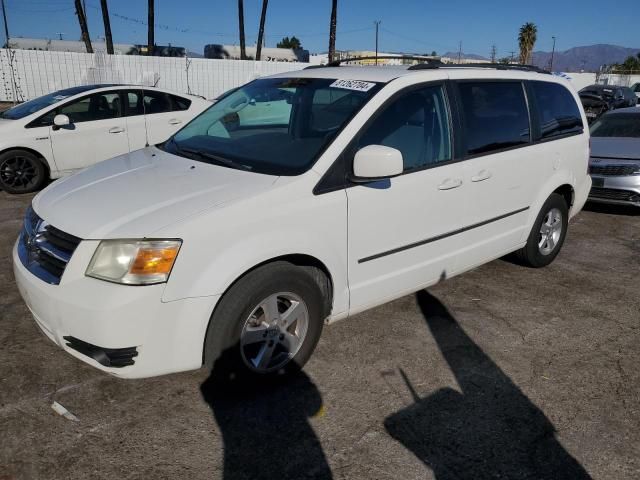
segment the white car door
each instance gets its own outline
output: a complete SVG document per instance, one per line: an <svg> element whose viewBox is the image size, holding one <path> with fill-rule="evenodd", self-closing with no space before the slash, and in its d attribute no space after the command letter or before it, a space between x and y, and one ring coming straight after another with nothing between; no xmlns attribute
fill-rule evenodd
<svg viewBox="0 0 640 480"><path fill-rule="evenodd" d="M53 154L58 170L67 172L86 167L100 161L129 152L129 146L125 119L121 114L121 104L118 91L107 91L91 94L56 108L50 115L52 121L55 114L68 115L71 124L63 127L50 126L50 135Z"/></svg>
<svg viewBox="0 0 640 480"><path fill-rule="evenodd" d="M127 127L129 131L130 150L132 151L142 148L147 144L153 145L165 141L194 116L190 110L191 100L182 97L155 90L141 90L127 90L125 103Z"/></svg>
<svg viewBox="0 0 640 480"><path fill-rule="evenodd" d="M348 205L348 238L350 301L351 313L382 303L391 298L417 290L448 276L449 272L455 268L455 255L462 246L464 238L456 234L465 226L467 204L462 176L462 164L453 162L450 124L443 84L428 84L401 94L382 107L379 113L354 141L352 153L368 145L383 145L400 150L403 156L405 174L391 179L347 187Z"/></svg>

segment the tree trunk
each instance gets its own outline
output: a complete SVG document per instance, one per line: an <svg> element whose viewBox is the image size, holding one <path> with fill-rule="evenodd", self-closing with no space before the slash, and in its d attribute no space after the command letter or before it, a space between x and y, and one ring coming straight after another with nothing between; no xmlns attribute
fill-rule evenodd
<svg viewBox="0 0 640 480"><path fill-rule="evenodd" d="M86 47L87 53L94 53L89 35L88 28L84 11L81 4L81 0L75 0L75 4L76 14L78 17L79 25L80 23L82 41L84 42Z"/></svg>
<svg viewBox="0 0 640 480"><path fill-rule="evenodd" d="M153 55L155 46L154 31L155 22L154 17L154 0L148 0L148 36L147 55Z"/></svg>
<svg viewBox="0 0 640 480"><path fill-rule="evenodd" d="M330 62L334 60L335 54L336 30L337 18L337 0L332 0L332 6L330 23L329 42L328 61Z"/></svg>
<svg viewBox="0 0 640 480"><path fill-rule="evenodd" d="M105 36L106 42L107 54L114 54L112 35L110 24L109 14L108 11L107 0L101 0L101 7L104 25Z"/></svg>
<svg viewBox="0 0 640 480"><path fill-rule="evenodd" d="M244 23L244 19L243 0L238 0L238 7L239 29L240 51L241 60L245 60L246 58L245 38Z"/></svg>
<svg viewBox="0 0 640 480"><path fill-rule="evenodd" d="M260 61L261 57L261 53L264 33L264 26L265 24L268 0L263 0L260 21L258 37L257 42L256 55L255 59Z"/></svg>

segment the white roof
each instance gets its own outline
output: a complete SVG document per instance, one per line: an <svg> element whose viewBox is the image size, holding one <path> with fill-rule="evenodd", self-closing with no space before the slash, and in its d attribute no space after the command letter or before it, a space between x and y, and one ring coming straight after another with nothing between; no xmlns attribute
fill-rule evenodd
<svg viewBox="0 0 640 480"><path fill-rule="evenodd" d="M409 65L395 66L354 66L322 67L310 68L298 71L289 71L270 76L269 78L321 78L358 80L385 83L399 77L411 75L428 77L435 72L446 72L450 78L478 78L537 79L562 83L562 81L557 81L558 77L552 75L530 71L476 67L470 64L462 66L458 65L447 67L446 65L441 68L409 70Z"/></svg>

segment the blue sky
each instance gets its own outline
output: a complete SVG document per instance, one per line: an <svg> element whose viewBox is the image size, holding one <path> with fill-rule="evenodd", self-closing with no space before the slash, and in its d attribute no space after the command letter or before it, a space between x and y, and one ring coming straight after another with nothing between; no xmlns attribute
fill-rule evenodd
<svg viewBox="0 0 640 480"><path fill-rule="evenodd" d="M460 40L465 52L489 56L492 43L496 45L499 56L507 56L511 50L517 50L517 31L521 24L530 20L538 25L538 41L535 50L551 50L552 36L557 36L557 49L564 50L576 46L604 43L640 48L638 0L620 0L608 5L600 0L585 0L577 2L539 0L525 3L508 0L481 2L474 0L452 0L437 2L414 0L339 0L337 49L374 49L374 20L381 20L380 51L402 51L414 53L456 51ZM237 0L156 0L156 43L182 46L201 54L206 43L238 43ZM331 0L270 0L266 25L267 46L273 46L284 35L296 35L311 52L327 51ZM79 29L73 7L73 0L5 0L11 36L57 38L57 32L63 32L65 39L79 39ZM146 26L137 22L145 22L147 0L108 0L115 43L146 43ZM262 0L245 0L245 29L248 43L255 42ZM86 0L90 33L93 38L104 35L99 0Z"/></svg>

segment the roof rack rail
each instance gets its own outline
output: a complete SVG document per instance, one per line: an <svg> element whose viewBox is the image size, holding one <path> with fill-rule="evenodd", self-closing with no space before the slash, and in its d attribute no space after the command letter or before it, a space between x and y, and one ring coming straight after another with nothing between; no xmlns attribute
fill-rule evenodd
<svg viewBox="0 0 640 480"><path fill-rule="evenodd" d="M424 62L422 65L445 65L438 59L426 56L392 55L379 55L377 56L348 57L341 59L333 60L324 65L313 65L304 68L307 69L328 67L337 67L344 63L356 61L371 60L412 60Z"/></svg>
<svg viewBox="0 0 640 480"><path fill-rule="evenodd" d="M418 64L410 66L408 70L434 69L435 68L484 68L502 70L511 70L533 72L548 74L552 74L550 71L531 65L510 64L492 63L480 63L458 64L446 64L442 63L438 64L427 63L425 64Z"/></svg>

